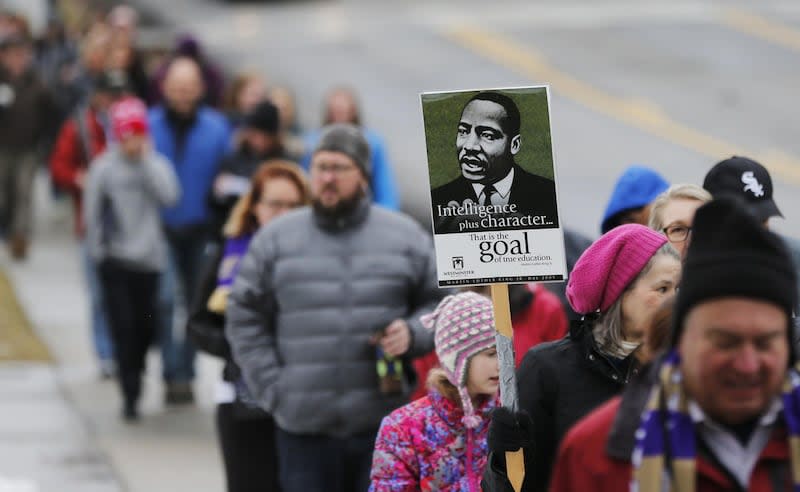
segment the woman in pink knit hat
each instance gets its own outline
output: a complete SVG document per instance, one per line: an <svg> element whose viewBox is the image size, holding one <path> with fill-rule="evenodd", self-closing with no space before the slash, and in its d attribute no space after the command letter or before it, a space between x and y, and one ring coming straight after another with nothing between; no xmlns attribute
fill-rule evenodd
<svg viewBox="0 0 800 492"><path fill-rule="evenodd" d="M484 490L492 492L512 490L505 473L504 452L524 448L526 461L526 476L522 491L546 491L559 443L571 426L597 406L619 393L631 377L638 372L637 349L642 343L654 314L666 299L675 295L680 275L680 257L664 235L638 224L629 224L613 228L590 246L577 261L567 285L567 297L573 309L584 317L571 326L568 336L559 341L538 345L527 353L518 370L519 412L501 409L493 414L489 437L490 455Z"/></svg>
<svg viewBox="0 0 800 492"><path fill-rule="evenodd" d="M383 420L376 442L371 473L371 492L437 491L480 492L480 483L488 455L486 439L490 412L498 403L499 371L495 346L495 333L491 300L472 291L446 297L432 314L422 317L422 323L435 331L435 350L441 362L441 369L433 369L428 376L429 392L427 396L396 410Z"/></svg>

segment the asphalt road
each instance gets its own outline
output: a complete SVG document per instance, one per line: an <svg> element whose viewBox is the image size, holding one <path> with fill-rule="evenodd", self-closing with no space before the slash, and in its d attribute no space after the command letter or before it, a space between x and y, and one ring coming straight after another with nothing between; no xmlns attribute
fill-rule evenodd
<svg viewBox="0 0 800 492"><path fill-rule="evenodd" d="M755 157L771 169L776 183L776 200L788 218L775 221L775 228L800 236L800 193L800 141L796 136L800 74L800 4L792 1L657 1L565 0L546 2L402 1L365 0L227 3L220 0L169 0L142 0L180 30L196 33L229 68L258 68L273 82L291 85L297 91L301 121L307 128L319 124L322 96L330 86L345 83L360 91L367 124L385 135L403 196L404 209L424 222L429 216L424 142L418 94L423 91L551 84L553 93L551 113L563 222L587 234L597 235L600 218L615 178L628 164L639 163L655 167L673 182L699 182L712 164L736 152Z"/></svg>

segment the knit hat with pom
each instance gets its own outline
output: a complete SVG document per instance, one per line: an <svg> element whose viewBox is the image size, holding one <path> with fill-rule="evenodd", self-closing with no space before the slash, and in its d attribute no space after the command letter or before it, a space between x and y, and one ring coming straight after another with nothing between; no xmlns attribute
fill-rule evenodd
<svg viewBox="0 0 800 492"><path fill-rule="evenodd" d="M667 242L666 236L639 224L627 224L615 228L606 233L586 249L576 263L570 275L566 291L567 298L576 313L585 314L608 310L647 264L652 256Z"/></svg>
<svg viewBox="0 0 800 492"><path fill-rule="evenodd" d="M495 345L495 333L492 301L484 296L473 292L464 292L444 298L433 312L421 317L422 325L435 331L435 350L441 365L449 380L458 390L464 413L462 421L467 428L476 428L482 420L476 415L467 390L467 370L470 359L477 354Z"/></svg>

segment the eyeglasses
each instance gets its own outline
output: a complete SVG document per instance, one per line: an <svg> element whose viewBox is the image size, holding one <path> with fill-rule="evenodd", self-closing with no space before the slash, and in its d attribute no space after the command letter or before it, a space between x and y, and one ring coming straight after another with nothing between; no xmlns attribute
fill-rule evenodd
<svg viewBox="0 0 800 492"><path fill-rule="evenodd" d="M337 176L342 175L357 169L357 167L353 165L347 164L314 164L311 168L312 173L324 174L329 172Z"/></svg>
<svg viewBox="0 0 800 492"><path fill-rule="evenodd" d="M287 210L296 208L302 206L302 203L292 201L270 200L263 200L258 203L270 209L275 210Z"/></svg>
<svg viewBox="0 0 800 492"><path fill-rule="evenodd" d="M682 242L686 240L689 236L693 228L683 225L671 225L661 230L667 237L670 242Z"/></svg>

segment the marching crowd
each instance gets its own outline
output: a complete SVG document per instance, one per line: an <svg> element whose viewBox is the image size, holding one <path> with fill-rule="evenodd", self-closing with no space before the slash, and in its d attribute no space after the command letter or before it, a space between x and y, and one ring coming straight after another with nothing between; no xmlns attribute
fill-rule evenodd
<svg viewBox="0 0 800 492"><path fill-rule="evenodd" d="M800 490L800 390L794 323L797 301L800 242L769 231L769 219L781 216L767 169L752 159L735 155L711 166L702 183L671 183L653 169L633 165L617 180L595 241L565 228L569 282L509 286L520 405L513 409L499 406L499 376L492 303L485 287L439 290L431 235L399 210L399 196L381 137L362 123L355 93L336 86L327 95L320 128L301 133L290 88L270 87L261 73L243 72L230 80L205 56L198 40L185 36L161 59L147 60L137 47L138 12L126 5L85 16L78 28L55 17L42 39L33 39L24 17L0 13L0 231L13 258L24 262L31 239L32 183L40 162L46 162L55 191L71 198L91 312L92 338L102 376L119 382L123 420L137 423L147 350L160 346L167 405L192 404L195 350L200 349L225 361L217 390L216 426L229 491L511 491L505 453L523 450L525 467L524 491L632 490L637 491ZM482 153L487 165L511 155L507 144L495 154ZM508 116L501 106L494 113L501 134Z"/></svg>

